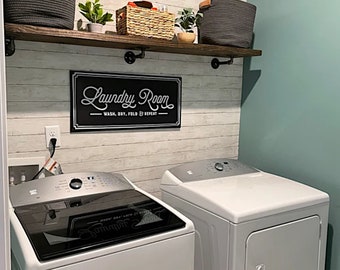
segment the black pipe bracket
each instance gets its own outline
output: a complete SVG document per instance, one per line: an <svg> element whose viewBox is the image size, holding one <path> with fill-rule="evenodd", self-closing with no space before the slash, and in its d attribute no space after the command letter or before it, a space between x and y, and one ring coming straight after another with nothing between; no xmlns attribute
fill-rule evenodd
<svg viewBox="0 0 340 270"><path fill-rule="evenodd" d="M220 61L219 59L215 58L212 59L211 64L211 65L213 69L218 69L220 65L229 65L233 64L233 59L235 58L231 57L230 58L230 59L226 61Z"/></svg>
<svg viewBox="0 0 340 270"><path fill-rule="evenodd" d="M5 41L5 55L8 56L12 56L15 52L15 46L14 39L10 38L7 38L6 36Z"/></svg>
<svg viewBox="0 0 340 270"><path fill-rule="evenodd" d="M143 59L145 56L145 49L143 48L141 48L141 53L136 55L134 52L130 51L126 52L124 56L124 58L125 62L129 64L133 64L136 60L137 59Z"/></svg>

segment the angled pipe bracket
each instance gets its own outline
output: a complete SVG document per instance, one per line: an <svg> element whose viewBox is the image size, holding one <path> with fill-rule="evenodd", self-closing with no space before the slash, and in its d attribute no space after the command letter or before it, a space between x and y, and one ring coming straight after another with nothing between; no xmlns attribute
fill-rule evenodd
<svg viewBox="0 0 340 270"><path fill-rule="evenodd" d="M212 59L211 64L212 68L214 69L218 69L220 65L229 65L233 64L233 59L235 58L231 57L230 58L230 59L226 61L219 61L219 59L215 58Z"/></svg>
<svg viewBox="0 0 340 270"><path fill-rule="evenodd" d="M143 48L141 48L141 53L136 55L134 52L130 51L126 52L124 56L124 60L129 64L133 64L136 60L138 58L143 59L145 56L145 49Z"/></svg>
<svg viewBox="0 0 340 270"><path fill-rule="evenodd" d="M15 46L14 39L10 38L7 38L6 36L5 41L5 55L8 56L12 56L15 52Z"/></svg>

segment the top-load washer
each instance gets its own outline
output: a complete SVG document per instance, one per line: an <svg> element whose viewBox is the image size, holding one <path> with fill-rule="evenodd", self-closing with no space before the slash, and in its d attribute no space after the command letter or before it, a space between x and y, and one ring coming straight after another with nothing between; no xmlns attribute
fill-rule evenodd
<svg viewBox="0 0 340 270"><path fill-rule="evenodd" d="M291 180L251 168L236 160L226 159L212 159L188 163L170 169L165 172L161 180L162 199L192 220L197 231L195 247L195 270L324 270L325 256L329 201L329 196L325 193L313 188Z"/></svg>
<svg viewBox="0 0 340 270"><path fill-rule="evenodd" d="M121 174L91 172L81 173L64 174L31 181L10 187L10 196L11 206L10 211L11 237L12 269L31 270L45 270L49 269L66 270L82 270L87 269L116 270L189 270L193 270L194 252L194 228L192 222L175 210L164 203L136 187Z"/></svg>

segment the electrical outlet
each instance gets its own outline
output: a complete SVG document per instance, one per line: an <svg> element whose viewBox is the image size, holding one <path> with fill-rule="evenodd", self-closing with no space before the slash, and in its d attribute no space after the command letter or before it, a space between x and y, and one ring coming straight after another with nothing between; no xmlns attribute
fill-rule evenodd
<svg viewBox="0 0 340 270"><path fill-rule="evenodd" d="M56 147L61 147L61 142L60 129L61 128L57 125L53 126L45 126L45 133L46 143L46 147L49 148L50 143L50 139L54 138L57 139L56 143Z"/></svg>

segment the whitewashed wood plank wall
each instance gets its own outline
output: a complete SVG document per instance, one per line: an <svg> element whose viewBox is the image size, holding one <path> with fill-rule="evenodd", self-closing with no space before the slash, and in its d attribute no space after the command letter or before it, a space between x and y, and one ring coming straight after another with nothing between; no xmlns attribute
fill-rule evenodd
<svg viewBox="0 0 340 270"><path fill-rule="evenodd" d="M242 76L242 59L236 59L235 64L214 70L210 66L211 57L146 52L145 60L138 59L133 65L126 64L123 58L125 50L88 47L82 46L16 41L17 50L14 56L6 58L8 113L8 140L9 157L28 157L47 156L45 145L44 127L48 125L59 125L61 129L61 139L62 147L56 151L55 159L61 163L64 173L92 170L98 171L121 172L142 188L160 197L159 185L161 176L166 169L184 162L216 157L238 158L238 148L241 90ZM70 89L69 70L78 70L177 76L181 76L183 81L182 104L182 127L178 129L161 129L80 133L70 133ZM171 5L171 1L165 1L170 8L199 5L196 1L181 2L179 6ZM122 1L113 1L119 7L124 5Z"/></svg>

